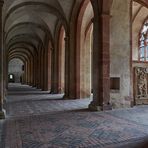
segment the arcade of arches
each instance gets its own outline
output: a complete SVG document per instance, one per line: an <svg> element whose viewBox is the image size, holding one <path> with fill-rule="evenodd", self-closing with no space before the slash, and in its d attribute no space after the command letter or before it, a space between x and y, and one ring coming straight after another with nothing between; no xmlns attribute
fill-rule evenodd
<svg viewBox="0 0 148 148"><path fill-rule="evenodd" d="M23 85L28 85L43 91L48 91L50 95L63 94L63 100L84 100L90 98L91 100L87 106L90 111L99 111L110 110L118 108L129 108L137 105L148 104L148 18L148 0L4 0L0 0L0 13L1 23L0 30L1 34L0 43L1 47L0 56L0 118L7 116L7 97L9 93L9 82L21 83ZM15 73L19 68L19 71L16 77Z"/></svg>

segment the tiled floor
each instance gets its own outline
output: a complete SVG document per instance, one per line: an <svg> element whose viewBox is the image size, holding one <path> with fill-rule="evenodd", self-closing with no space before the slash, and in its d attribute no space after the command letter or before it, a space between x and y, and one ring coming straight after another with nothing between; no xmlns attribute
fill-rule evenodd
<svg viewBox="0 0 148 148"><path fill-rule="evenodd" d="M0 141L0 148L117 148L137 148L148 147L148 106L143 106L135 107L131 109L124 109L102 112L92 112L88 111L87 107L91 100L90 99L70 100L63 100L61 95L52 95L47 92L43 92L34 88L27 86L21 86L18 84L10 85L6 108L7 112L7 117L4 121L0 121L0 136L2 137Z"/></svg>
<svg viewBox="0 0 148 148"><path fill-rule="evenodd" d="M50 94L48 93L50 92L44 92L28 86L24 85L15 84L11 84L9 88L9 91L7 99L7 113L9 117L19 117L33 115L38 115L48 113L61 111L76 110L87 109L88 105L89 104L91 100L89 99L71 100L63 100L63 94L56 95Z"/></svg>

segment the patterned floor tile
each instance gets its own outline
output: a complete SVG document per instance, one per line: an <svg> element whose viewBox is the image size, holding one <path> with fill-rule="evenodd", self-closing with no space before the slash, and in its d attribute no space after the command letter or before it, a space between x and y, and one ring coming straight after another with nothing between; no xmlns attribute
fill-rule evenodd
<svg viewBox="0 0 148 148"><path fill-rule="evenodd" d="M47 92L42 92L33 88L26 86L21 86L19 84L11 86L10 85L10 89L6 107L7 113L7 119L0 123L0 136L2 137L0 141L0 148L137 148L148 147L148 117L147 119L148 111L148 106L141 106L135 107L131 109L124 109L102 112L91 112L87 110L88 105L91 101L90 99L70 100L62 100L62 95L52 95Z"/></svg>

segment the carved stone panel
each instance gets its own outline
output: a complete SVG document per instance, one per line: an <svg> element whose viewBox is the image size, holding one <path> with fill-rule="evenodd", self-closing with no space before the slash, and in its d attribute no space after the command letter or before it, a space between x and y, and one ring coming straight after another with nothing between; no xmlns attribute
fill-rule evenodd
<svg viewBox="0 0 148 148"><path fill-rule="evenodd" d="M147 86L148 80L148 69L145 67L135 67L134 70L134 92L135 104L148 104L148 87L147 89L148 84Z"/></svg>

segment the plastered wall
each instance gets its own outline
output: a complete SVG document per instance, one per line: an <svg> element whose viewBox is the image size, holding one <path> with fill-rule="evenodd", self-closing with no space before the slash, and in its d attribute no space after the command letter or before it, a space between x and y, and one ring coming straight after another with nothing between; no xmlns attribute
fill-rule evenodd
<svg viewBox="0 0 148 148"><path fill-rule="evenodd" d="M110 59L111 63L110 66L111 70L110 73L110 77L116 77L120 78L120 89L117 91L113 93L111 91L111 103L113 104L113 108L124 107L129 107L131 102L129 98L130 98L130 52L130 4L129 0L114 0L112 5L111 16L111 30L110 37Z"/></svg>

